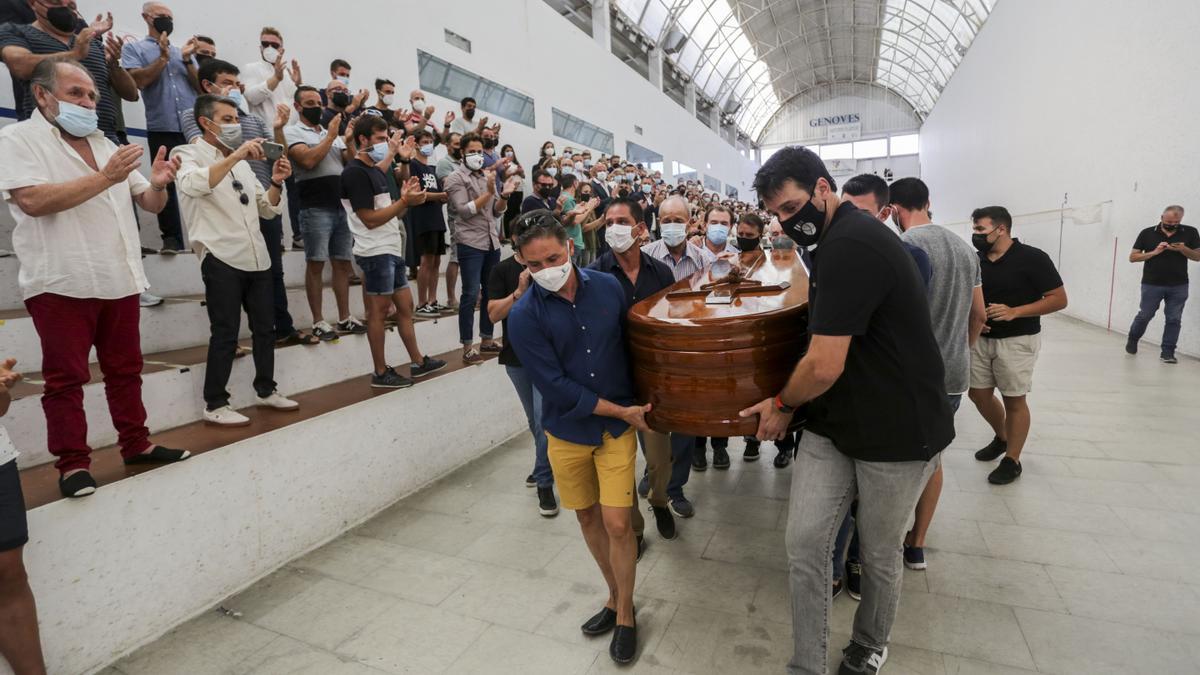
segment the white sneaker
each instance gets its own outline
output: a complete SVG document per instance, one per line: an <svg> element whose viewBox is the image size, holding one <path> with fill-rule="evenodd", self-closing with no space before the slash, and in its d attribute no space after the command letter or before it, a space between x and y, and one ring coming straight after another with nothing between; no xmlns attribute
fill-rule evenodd
<svg viewBox="0 0 1200 675"><path fill-rule="evenodd" d="M145 308L154 307L160 305L164 302L163 298L152 294L148 292L142 292L139 297L139 303L140 307Z"/></svg>
<svg viewBox="0 0 1200 675"><path fill-rule="evenodd" d="M219 426L245 426L250 424L250 419L227 405L215 410L205 410L203 414L203 419L206 423Z"/></svg>
<svg viewBox="0 0 1200 675"><path fill-rule="evenodd" d="M285 410L290 411L299 409L299 403L283 396L276 391L265 397L256 397L256 404L259 406L267 407L279 410Z"/></svg>

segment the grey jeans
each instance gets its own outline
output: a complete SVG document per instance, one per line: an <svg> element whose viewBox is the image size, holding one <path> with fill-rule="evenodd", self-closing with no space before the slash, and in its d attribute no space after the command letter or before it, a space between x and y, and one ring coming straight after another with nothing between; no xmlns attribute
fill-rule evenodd
<svg viewBox="0 0 1200 675"><path fill-rule="evenodd" d="M857 461L839 452L830 439L807 431L802 434L793 471L786 539L793 618L794 654L787 667L789 674L827 675L827 648L832 599L832 551L837 531L857 494L859 501L856 520L860 538L860 553L863 564L862 597L854 618L852 641L874 649L882 649L887 643L898 606L902 577L902 546L905 528L925 485L940 461L940 454L931 461L887 462Z"/></svg>

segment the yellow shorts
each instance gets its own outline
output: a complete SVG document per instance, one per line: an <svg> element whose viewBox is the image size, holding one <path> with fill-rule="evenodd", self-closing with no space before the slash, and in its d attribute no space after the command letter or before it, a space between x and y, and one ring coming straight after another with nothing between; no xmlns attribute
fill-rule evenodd
<svg viewBox="0 0 1200 675"><path fill-rule="evenodd" d="M599 446L576 444L558 438L547 432L548 454L563 509L584 510L599 502L604 507L632 507L634 503L634 482L637 441L635 431L632 427L615 439L606 431Z"/></svg>

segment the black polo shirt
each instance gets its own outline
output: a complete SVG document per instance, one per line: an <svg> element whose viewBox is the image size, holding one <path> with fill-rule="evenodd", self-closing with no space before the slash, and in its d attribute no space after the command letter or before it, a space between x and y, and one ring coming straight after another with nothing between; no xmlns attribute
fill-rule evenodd
<svg viewBox="0 0 1200 675"><path fill-rule="evenodd" d="M1166 286L1188 285L1189 281L1187 269L1188 259L1179 251L1165 250L1144 262L1142 283L1147 285ZM1192 249L1200 248L1200 232L1194 227L1180 224L1173 235L1168 236L1159 225L1141 230L1132 248L1142 253L1154 250L1159 244L1164 242L1169 244L1179 242Z"/></svg>
<svg viewBox="0 0 1200 675"><path fill-rule="evenodd" d="M1012 308L1040 301L1046 293L1063 286L1063 282L1049 256L1043 251L1013 239L1010 248L997 260L991 262L986 254L980 253L982 285L985 304L1002 304ZM989 319L987 323L989 330L981 336L992 340L1040 333L1040 317L1021 317L1011 321L994 321Z"/></svg>
<svg viewBox="0 0 1200 675"><path fill-rule="evenodd" d="M520 275L525 268L517 261L515 256L510 256L494 266L490 274L488 284L488 297L489 301L502 299L515 292L519 285ZM506 366L523 367L512 345L512 339L508 327L508 317L502 319L503 341L502 349L498 356L499 363ZM531 279L530 285L534 284ZM527 288L527 292L532 289Z"/></svg>
<svg viewBox="0 0 1200 675"><path fill-rule="evenodd" d="M444 215L443 202L427 201L421 204L408 209L408 215L417 234L423 234L429 232L443 232L447 230ZM443 182L437 178L435 165L425 164L417 160L411 160L408 166L410 175L420 180L422 189L428 192L444 192Z"/></svg>
<svg viewBox="0 0 1200 675"><path fill-rule="evenodd" d="M618 261L614 252L610 250L600 256L589 265L587 269L608 273L617 278L625 294L628 307L647 298L672 285L676 282L672 271L665 263L639 251L641 263L636 284L631 283Z"/></svg>
<svg viewBox="0 0 1200 675"><path fill-rule="evenodd" d="M914 261L899 239L880 222L848 202L840 205L813 255L809 302L809 331L814 335L852 337L842 374L829 390L809 403L807 429L830 439L841 453L858 460L875 462L928 461L954 439L953 416L944 392L944 366L932 329L925 287Z"/></svg>

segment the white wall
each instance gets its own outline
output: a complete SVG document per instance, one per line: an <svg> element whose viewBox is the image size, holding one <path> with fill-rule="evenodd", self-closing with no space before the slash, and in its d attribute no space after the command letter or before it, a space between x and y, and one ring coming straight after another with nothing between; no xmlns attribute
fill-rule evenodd
<svg viewBox="0 0 1200 675"><path fill-rule="evenodd" d="M811 126L810 121L815 118L856 113L861 117L862 137L867 138L914 131L920 127L920 121L909 106L897 95L879 88L858 85L839 89L823 90L819 94L832 97L814 101L811 97L798 97L787 103L773 118L760 136L760 143L765 146L791 144L820 144L826 141L826 126Z"/></svg>
<svg viewBox="0 0 1200 675"><path fill-rule="evenodd" d="M258 59L259 27L270 24L283 32L289 57L299 58L306 82L322 88L328 81L328 63L334 58L344 58L354 66L351 87L373 90L373 80L381 75L397 82L398 98L406 102L408 91L418 85L416 50L421 49L535 98L537 129L502 119L501 142L513 143L521 161L530 165L544 140L552 137L552 107L556 107L615 133L615 153L625 155L625 141L629 139L665 155L667 167L675 159L695 167L713 166L706 172L743 189L752 175L749 161L704 125L540 0L503 0L486 3L463 0L445 0L433 3L410 0L361 0L333 5L315 0L207 0L170 3L175 14L177 44L196 32L216 38L219 57L239 65ZM81 12L112 11L117 28L144 35L145 27L140 16L141 0L111 0L102 8L81 2ZM472 40L471 55L444 42L443 27ZM125 104L127 126L145 127L142 104ZM0 106L13 107L7 71L0 75ZM430 95L429 102L438 108L437 119L447 110L458 110L458 103ZM634 136L634 124L643 127L644 135ZM559 150L571 142L556 138Z"/></svg>
<svg viewBox="0 0 1200 675"><path fill-rule="evenodd" d="M998 4L921 130L922 177L929 183L935 212L941 221L965 221L974 207L1001 203L1016 215L1058 209L1066 198L1069 208L1104 204L1100 218L1086 217L1064 225L1061 270L1071 302L1066 313L1096 324L1113 328L1124 333L1137 310L1141 267L1126 261L1137 231L1155 224L1165 204L1178 203L1200 213L1200 190L1194 157L1200 136L1194 113L1200 105L1200 88L1196 87L1195 28L1200 25L1200 4L1187 0L1161 0L1133 5L1116 0L1006 0ZM1192 302L1186 307L1180 351L1200 356L1200 264L1190 266ZM1037 224L1016 227L1015 235L1059 257L1057 213L1027 218ZM1161 311L1145 337L1157 341L1161 335ZM1114 241L1117 260L1113 274Z"/></svg>

